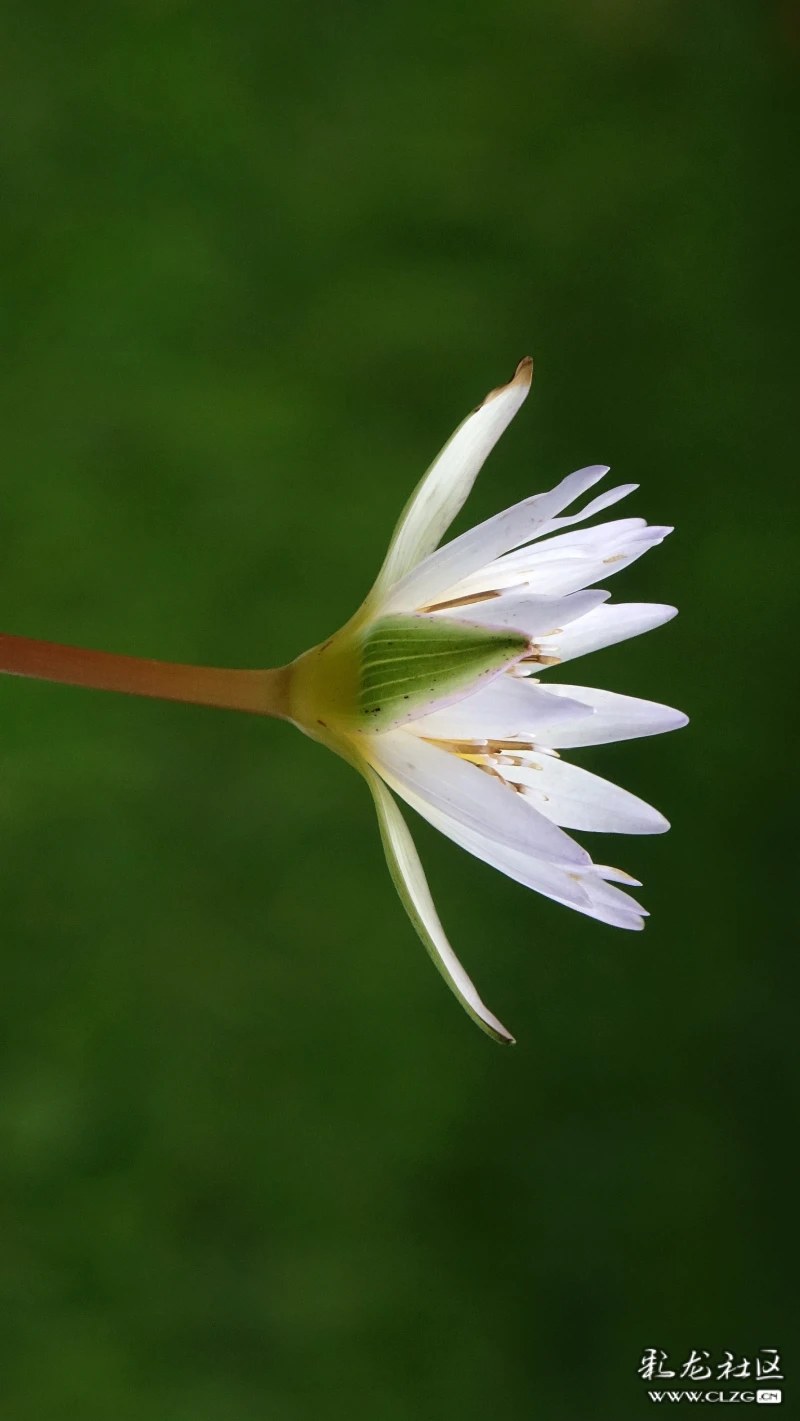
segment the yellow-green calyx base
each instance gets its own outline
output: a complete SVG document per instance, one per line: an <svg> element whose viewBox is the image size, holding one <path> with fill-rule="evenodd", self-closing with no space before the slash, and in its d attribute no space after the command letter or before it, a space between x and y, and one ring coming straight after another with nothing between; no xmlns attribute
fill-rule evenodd
<svg viewBox="0 0 800 1421"><path fill-rule="evenodd" d="M357 706L360 670L359 648L355 639L341 633L303 654L293 663L290 693L290 717L314 738L326 740L329 734L352 729Z"/></svg>
<svg viewBox="0 0 800 1421"><path fill-rule="evenodd" d="M392 729L473 692L527 652L528 637L514 630L481 626L430 614L381 617L352 631L346 628L322 645L301 656L293 665L290 699L292 718L314 737L325 740L329 735L373 733Z"/></svg>

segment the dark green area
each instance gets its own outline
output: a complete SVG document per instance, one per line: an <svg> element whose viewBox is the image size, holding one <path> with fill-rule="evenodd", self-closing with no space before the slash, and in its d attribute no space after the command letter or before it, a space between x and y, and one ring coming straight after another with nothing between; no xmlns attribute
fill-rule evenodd
<svg viewBox="0 0 800 1421"><path fill-rule="evenodd" d="M657 804L674 823L667 838L611 840L592 850L640 876L652 918L643 936L608 929L528 893L414 823L444 925L489 1004L520 1040L504 1051L479 1034L434 973L388 880L368 791L346 764L278 722L0 678L0 1317L0 1412L11 1421L402 1421L633 1418L650 1411L636 1370L643 1348L784 1351L787 1398L800 1392L792 1141L797 1132L796 711L785 669L796 653L797 455L788 437L799 314L790 245L798 27L791 5L773 0L522 0L280 5L6 0L0 11L1 630L155 657L244 665L280 664L337 629L366 592L409 491L457 422L530 351L538 364L533 395L485 469L460 528L596 460L643 487L619 510L678 525L673 538L612 583L615 598L677 602L682 615L665 629L570 666L564 677L673 703L692 715L688 731L577 756Z"/></svg>

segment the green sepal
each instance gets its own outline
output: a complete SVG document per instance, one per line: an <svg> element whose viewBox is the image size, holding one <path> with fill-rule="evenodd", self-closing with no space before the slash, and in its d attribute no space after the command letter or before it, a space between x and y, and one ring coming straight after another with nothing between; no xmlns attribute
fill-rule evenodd
<svg viewBox="0 0 800 1421"><path fill-rule="evenodd" d="M474 692L520 658L528 648L528 637L515 630L487 627L430 614L384 617L367 626L361 637L356 729L382 731L418 718Z"/></svg>
<svg viewBox="0 0 800 1421"><path fill-rule="evenodd" d="M388 788L371 768L364 765L362 769L372 792L378 816L380 831L389 870L401 901L412 923L435 966L472 1020L488 1035L501 1044L513 1044L515 1039L482 1001L474 985L453 951L439 920L421 864L408 827Z"/></svg>

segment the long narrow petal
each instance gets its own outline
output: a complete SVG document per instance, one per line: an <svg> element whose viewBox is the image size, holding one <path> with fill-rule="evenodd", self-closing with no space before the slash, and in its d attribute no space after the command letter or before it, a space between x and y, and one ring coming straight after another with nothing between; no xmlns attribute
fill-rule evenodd
<svg viewBox="0 0 800 1421"><path fill-rule="evenodd" d="M608 473L608 466L590 466L570 474L553 490L524 500L478 525L434 552L393 587L383 608L384 612L401 612L429 606L446 597L449 589L494 559L534 537L549 524L553 517ZM625 493L636 486L625 487ZM576 517L588 516L585 511Z"/></svg>
<svg viewBox="0 0 800 1421"><path fill-rule="evenodd" d="M539 539L564 528L580 523L611 506L638 489L640 485L632 483L615 487L599 495L577 513L564 516L554 516L537 528L533 538Z"/></svg>
<svg viewBox="0 0 800 1421"><path fill-rule="evenodd" d="M524 786L524 792L541 814L564 828L595 832L635 834L649 834L665 832L669 827L668 820L650 805L622 788L572 763L535 752L523 752L520 764L503 767L502 774L512 783Z"/></svg>
<svg viewBox="0 0 800 1421"><path fill-rule="evenodd" d="M459 757L403 730L397 730L378 735L361 737L361 750L373 767L401 797L406 798L409 791L425 799L466 826L487 834L502 844L569 867L589 863L589 854L498 777L487 774Z"/></svg>
<svg viewBox="0 0 800 1421"><path fill-rule="evenodd" d="M538 596L512 591L502 596L438 614L433 614L435 618L446 617L474 626L478 625L498 630L503 629L520 631L532 639L545 636L586 615L609 598L609 592L598 589L574 593L565 597Z"/></svg>
<svg viewBox="0 0 800 1421"><path fill-rule="evenodd" d="M598 876L594 876L593 880L588 889L591 902L590 915L610 925L620 927L627 930L641 930L644 926L643 918L650 915L630 895L622 892Z"/></svg>
<svg viewBox="0 0 800 1421"><path fill-rule="evenodd" d="M688 723L688 717L676 709L657 703L603 690L570 685L548 683L546 687L529 687L539 691L537 737L541 744L557 749L564 749L603 744L662 733L682 727ZM576 703L592 707L594 714L581 717L575 714L557 716L548 723L547 695L565 704L572 710ZM527 689L528 682L516 682L523 690ZM499 683L510 682L512 678L504 677Z"/></svg>
<svg viewBox="0 0 800 1421"><path fill-rule="evenodd" d="M568 549L580 553L585 549L610 541L615 542L624 537L641 537L651 528L643 517L630 517L609 520L603 523L578 528L539 539L505 555L494 566L513 565L531 559L535 560L555 556Z"/></svg>
<svg viewBox="0 0 800 1421"><path fill-rule="evenodd" d="M642 910L635 900L604 883L595 865L590 863L574 871L546 862L531 854L525 854L500 843L487 834L468 827L420 796L409 792L404 796L411 807L436 828L468 852L514 880L540 894L598 920L627 929L639 930L643 927Z"/></svg>
<svg viewBox="0 0 800 1421"><path fill-rule="evenodd" d="M567 625L559 635L546 639L542 644L543 651L565 662L640 634L666 623L677 614L677 608L663 604L607 603L597 607L578 620Z"/></svg>
<svg viewBox="0 0 800 1421"><path fill-rule="evenodd" d="M560 596L569 594L615 574L627 567L651 548L661 543L673 529L665 527L649 527L641 520L620 520L614 523L592 527L527 545L498 559L449 590L451 600L476 597L484 590L498 590L524 587L527 593Z"/></svg>
<svg viewBox="0 0 800 1421"><path fill-rule="evenodd" d="M602 879L607 881L623 883L629 886L641 886L641 882L623 870L613 867L594 863L591 870ZM646 914L646 910L640 909L641 912Z"/></svg>
<svg viewBox="0 0 800 1421"><path fill-rule="evenodd" d="M539 582L548 589L551 595L566 595L576 592L601 580L605 580L626 568L662 541L665 534L659 530L660 536L629 539L619 546L601 550L594 556L588 554L578 559L564 557L556 564L535 569L525 582L535 591Z"/></svg>
<svg viewBox="0 0 800 1421"><path fill-rule="evenodd" d="M484 1004L468 975L458 960L447 939L437 914L421 864L409 830L390 792L374 772L367 770L367 777L375 802L383 845L391 875L400 898L419 936L437 968L470 1017L489 1035L501 1043L512 1043L514 1038Z"/></svg>
<svg viewBox="0 0 800 1421"><path fill-rule="evenodd" d="M556 746L555 735L566 731L576 719L592 722L595 713L590 702L578 696L579 688L574 699L566 695L553 696L553 690L561 691L561 687L539 686L531 679L517 679L507 675L501 675L490 684L450 706L433 712L407 726L407 730L431 739L465 741L486 739L536 741L547 746Z"/></svg>
<svg viewBox="0 0 800 1421"><path fill-rule="evenodd" d="M490 392L480 404L457 429L423 477L401 515L380 573L369 600L379 602L388 590L434 550L465 501L486 458L526 398L531 384L532 361L527 357L518 366L514 376L508 384Z"/></svg>

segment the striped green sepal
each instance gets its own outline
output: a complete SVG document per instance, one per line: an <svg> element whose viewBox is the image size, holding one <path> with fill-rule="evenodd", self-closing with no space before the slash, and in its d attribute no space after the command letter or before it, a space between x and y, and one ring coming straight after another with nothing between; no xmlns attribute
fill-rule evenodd
<svg viewBox="0 0 800 1421"><path fill-rule="evenodd" d="M361 648L358 712L359 728L382 731L422 716L473 692L515 661L528 649L528 638L518 631L477 626L435 615L389 616L375 621L365 632Z"/></svg>

